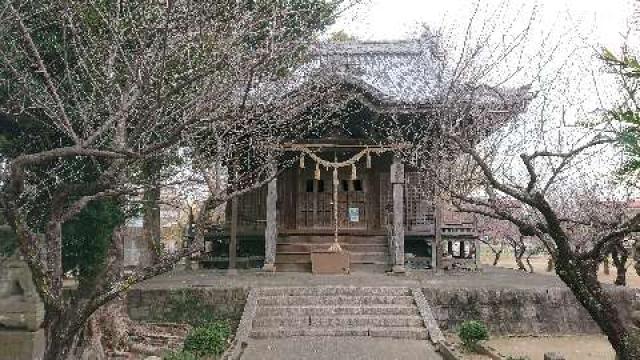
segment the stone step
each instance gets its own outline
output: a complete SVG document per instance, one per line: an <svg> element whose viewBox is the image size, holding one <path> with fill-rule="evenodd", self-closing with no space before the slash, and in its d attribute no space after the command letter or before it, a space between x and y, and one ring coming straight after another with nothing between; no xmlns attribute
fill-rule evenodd
<svg viewBox="0 0 640 360"><path fill-rule="evenodd" d="M311 264L312 263L277 263L277 261L275 265L276 267L276 271L281 272L306 272L308 273L312 271Z"/></svg>
<svg viewBox="0 0 640 360"><path fill-rule="evenodd" d="M421 316L377 315L362 315L358 316L350 315L343 315L341 316L315 316L293 317L289 316L285 317L263 317L254 319L253 324L254 329L261 328L286 327L319 327L323 328L338 327L423 327L423 322Z"/></svg>
<svg viewBox="0 0 640 360"><path fill-rule="evenodd" d="M399 305L413 305L414 301L412 296L363 296L348 296L339 295L335 296L278 296L258 297L258 306L273 306L277 305L281 306L298 305L321 305L325 306L378 305L388 305L392 304Z"/></svg>
<svg viewBox="0 0 640 360"><path fill-rule="evenodd" d="M362 264L354 263L350 265L350 271L353 273L383 273L391 270L391 264L378 264L366 263ZM311 263L280 263L276 262L276 271L281 272L306 272L308 273L312 271Z"/></svg>
<svg viewBox="0 0 640 360"><path fill-rule="evenodd" d="M392 265L387 263L352 263L349 270L353 273L383 273L391 270Z"/></svg>
<svg viewBox="0 0 640 360"><path fill-rule="evenodd" d="M383 252L352 252L350 255L350 262L356 264L364 264L368 263L377 264L385 264L389 261L389 257L387 253Z"/></svg>
<svg viewBox="0 0 640 360"><path fill-rule="evenodd" d="M277 243L277 253L309 253L313 251L324 250L328 249L332 244L331 242L315 244L311 243L294 243L287 242L285 243ZM388 253L388 244L341 244L342 248L351 252L379 252Z"/></svg>
<svg viewBox="0 0 640 360"><path fill-rule="evenodd" d="M263 317L278 317L289 316L293 317L308 316L330 316L353 315L397 315L408 316L419 315L418 308L414 305L383 304L385 305L372 305L368 306L354 305L348 305L331 307L316 305L277 306L270 306L262 305L258 306L256 313L256 318Z"/></svg>
<svg viewBox="0 0 640 360"><path fill-rule="evenodd" d="M341 295L345 296L368 295L401 296L407 296L411 295L410 289L403 287L358 287L344 286L342 287L283 287L261 288L257 290L258 296L330 296Z"/></svg>
<svg viewBox="0 0 640 360"><path fill-rule="evenodd" d="M310 264L311 262L310 253L285 253L277 252L275 260L276 264Z"/></svg>
<svg viewBox="0 0 640 360"><path fill-rule="evenodd" d="M371 263L386 264L388 260L388 255L383 252L370 252L362 253L350 252L350 262L355 264L364 263ZM301 252L278 252L276 255L276 263L300 264L311 263L311 257L309 253Z"/></svg>
<svg viewBox="0 0 640 360"><path fill-rule="evenodd" d="M422 327L409 327L381 328L373 327L369 328L365 327L324 328L300 328L281 327L277 328L252 329L250 337L257 338L289 337L296 336L365 336L393 338L412 339L422 340L423 339L428 339L428 334L426 329Z"/></svg>

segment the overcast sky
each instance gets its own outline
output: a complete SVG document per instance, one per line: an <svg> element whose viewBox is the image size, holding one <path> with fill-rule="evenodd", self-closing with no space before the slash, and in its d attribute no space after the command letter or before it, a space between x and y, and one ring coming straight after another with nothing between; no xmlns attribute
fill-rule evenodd
<svg viewBox="0 0 640 360"><path fill-rule="evenodd" d="M332 31L342 30L363 40L386 40L407 38L414 34L421 24L427 24L435 29L444 24L460 22L468 19L476 2L472 0L363 0L362 4L342 16L332 28ZM621 43L621 34L626 33L629 16L632 12L634 0L538 0L538 20L545 25L554 26L559 23L573 22L579 28L586 32L593 31L595 35L595 40L603 44L614 44L609 46L614 47ZM508 3L514 13L520 12L523 16L522 21L526 21L527 12L522 9L532 5L531 1L513 0ZM504 1L500 0L481 0L481 8L494 8Z"/></svg>
<svg viewBox="0 0 640 360"><path fill-rule="evenodd" d="M609 108L616 97L617 88L609 82L610 76L601 72L602 62L595 56L604 46L618 53L626 35L633 26L630 24L636 0L540 0L534 1L472 0L363 0L362 4L345 13L329 31L333 32L341 30L361 40L392 40L409 38L419 33L423 24L433 29L444 29L443 35L458 43L464 38L464 31L478 3L479 9L473 24L482 24L484 18L492 18L500 24L495 32L501 37L508 33L510 24L515 24L512 29L520 29L527 24L531 14L535 13L532 30L525 46L535 50L543 44L551 48L550 44L560 44L568 51L577 47L583 48L568 59L567 52L558 52L545 75L534 88L543 91L549 100L544 101L546 112L542 117L547 130L543 133L531 132L531 128L537 126L535 121L526 121L516 126L507 143L520 143L521 148L516 147L515 154L524 149L559 147L577 142L583 137L583 131L573 126L565 127L565 122L572 124L592 116L598 117L602 108ZM611 172L620 159L617 151L613 150L605 156L601 157L597 167L583 164L590 174L589 178L598 182ZM530 116L524 119L537 119L540 113L534 102L529 107ZM507 164L507 173L516 174L519 167L509 165L510 152L505 152ZM633 47L640 36L631 34L629 41Z"/></svg>

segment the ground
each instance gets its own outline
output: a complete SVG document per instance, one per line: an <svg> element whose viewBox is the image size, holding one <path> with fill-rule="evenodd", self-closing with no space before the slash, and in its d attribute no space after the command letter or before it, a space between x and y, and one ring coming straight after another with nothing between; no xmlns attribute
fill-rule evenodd
<svg viewBox="0 0 640 360"><path fill-rule="evenodd" d="M510 356L515 359L522 358L533 360L543 360L545 352L555 352L560 353L565 356L566 360L615 360L615 353L604 336L588 335L582 336L565 336L543 337L495 337L490 339L486 344L495 349L504 356ZM466 352L461 345L457 346L459 352L463 354L465 360L489 360L488 356L470 353ZM446 337L451 342L459 344L459 339L455 334L449 333Z"/></svg>
<svg viewBox="0 0 640 360"><path fill-rule="evenodd" d="M559 352L566 356L567 360L601 360L614 359L615 355L605 336L568 336L564 337L516 337L494 338L488 343L505 354L515 356L529 356L532 360L543 359L544 352L551 351ZM536 273L556 280L555 272L547 272L548 256L537 256L531 258L531 263ZM629 263L627 275L627 286L631 287L640 288L640 276L634 271L633 264ZM615 267L611 263L609 275L604 273L604 267L600 265L599 278L602 283L613 284L616 276ZM517 269L514 257L510 254L503 254L497 268ZM483 264L492 264L494 258L489 254L484 254L482 260Z"/></svg>
<svg viewBox="0 0 640 360"><path fill-rule="evenodd" d="M532 360L542 360L545 352L557 352L563 354L567 360L615 360L615 354L607 340L604 336L564 336L560 337L539 337L535 338L525 337L494 338L488 342L489 345L499 350L501 353L515 357L522 356L527 356Z"/></svg>
<svg viewBox="0 0 640 360"><path fill-rule="evenodd" d="M245 360L297 360L301 359L314 360L332 360L337 359L360 360L438 360L442 358L435 351L428 341L357 337L300 337L294 338L259 340L252 340L240 359Z"/></svg>
<svg viewBox="0 0 640 360"><path fill-rule="evenodd" d="M548 256L537 256L530 259L536 273L546 275L555 275L555 272L546 272L548 260ZM629 260L627 275L627 286L640 288L640 276L634 271L633 263ZM604 268L601 264L599 271L599 277L602 282L610 284L614 283L616 275L616 270L611 261L610 263L610 272L608 275L604 273ZM500 267L512 269L517 269L517 268L514 258L511 254L503 254L498 265ZM484 253L482 259L483 264L490 265L493 261L493 256L489 253Z"/></svg>

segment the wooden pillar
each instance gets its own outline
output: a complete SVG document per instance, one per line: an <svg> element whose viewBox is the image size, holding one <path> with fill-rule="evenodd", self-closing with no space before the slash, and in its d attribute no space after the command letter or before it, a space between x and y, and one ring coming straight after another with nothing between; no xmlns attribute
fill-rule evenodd
<svg viewBox="0 0 640 360"><path fill-rule="evenodd" d="M474 253L475 259L475 264L477 269L480 269L481 267L481 243L477 235L474 241L475 243L475 255Z"/></svg>
<svg viewBox="0 0 640 360"><path fill-rule="evenodd" d="M432 265L433 269L437 271L440 268L442 268L442 260L443 256L442 247L442 226L443 220L442 209L439 197L436 194L435 219L435 233L434 240L435 244L433 247L436 256L431 259L435 261Z"/></svg>
<svg viewBox="0 0 640 360"><path fill-rule="evenodd" d="M231 222L230 237L228 253L228 268L231 272L235 272L236 268L237 258L237 247L238 207L238 197L234 196L231 200Z"/></svg>
<svg viewBox="0 0 640 360"><path fill-rule="evenodd" d="M393 196L393 237L392 241L393 247L393 258L394 260L393 273L405 273L404 260L404 166L398 157L394 156L390 171Z"/></svg>
<svg viewBox="0 0 640 360"><path fill-rule="evenodd" d="M268 187L266 209L265 245L265 254L263 270L271 272L275 271L275 263L277 240L278 233L277 224L277 201L278 197L277 188L277 177L273 174L274 178L268 183ZM274 172L277 171L274 166Z"/></svg>

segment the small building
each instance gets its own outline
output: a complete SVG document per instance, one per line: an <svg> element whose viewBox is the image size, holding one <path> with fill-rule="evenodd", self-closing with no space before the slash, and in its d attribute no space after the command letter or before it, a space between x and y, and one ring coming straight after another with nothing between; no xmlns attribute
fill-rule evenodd
<svg viewBox="0 0 640 360"><path fill-rule="evenodd" d="M412 41L364 43L360 42L321 44L313 48L311 60L305 66L323 74L323 81L330 80L347 99L342 110L336 113L322 130L302 140L278 144L277 148L295 158L295 165L277 169L278 175L266 186L233 199L228 205L226 219L231 246L231 258L236 256L236 243L242 248L243 241L264 241L264 269L280 271L311 271L311 253L325 251L337 242L350 256L351 270L404 272L407 266L418 268L476 266L475 252L477 235L474 216L453 211L452 207L435 200L434 184L406 157L410 146L396 139L410 137L413 128L437 128L438 87L444 82L438 70L439 56L427 40ZM387 132L391 122L401 125L405 134L396 136ZM301 83L315 80L313 76L306 76ZM433 246L438 241L441 247Z"/></svg>

